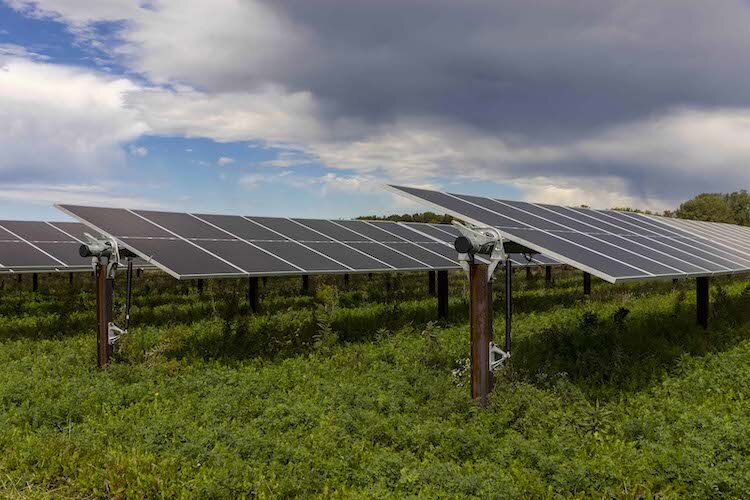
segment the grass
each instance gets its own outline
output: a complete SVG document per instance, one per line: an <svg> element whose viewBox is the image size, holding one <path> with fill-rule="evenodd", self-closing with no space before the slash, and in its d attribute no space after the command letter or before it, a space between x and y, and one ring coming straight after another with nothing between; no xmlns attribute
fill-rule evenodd
<svg viewBox="0 0 750 500"><path fill-rule="evenodd" d="M7 278L0 299L0 496L12 498L188 497L213 498L315 496L334 497L467 497L502 498L576 496L741 498L750 496L750 285L741 279L713 280L711 330L707 333L694 326L694 284L649 283L612 286L596 283L592 299L582 299L580 274L560 272L555 288L545 291L542 278L516 280L513 362L499 373L489 407L480 411L468 397L468 332L464 277L452 274L451 323L434 324L435 300L425 295L426 275L395 275L389 292L383 276L354 276L348 291L334 278L317 279L314 296L300 296L298 279L274 279L263 289L261 315L245 315L242 282L210 281L204 294L156 274L138 280L131 333L118 347L115 360L105 372L96 370L92 294L85 289L71 292L64 278L42 278L43 290L35 294ZM498 300L496 325L503 323Z"/></svg>

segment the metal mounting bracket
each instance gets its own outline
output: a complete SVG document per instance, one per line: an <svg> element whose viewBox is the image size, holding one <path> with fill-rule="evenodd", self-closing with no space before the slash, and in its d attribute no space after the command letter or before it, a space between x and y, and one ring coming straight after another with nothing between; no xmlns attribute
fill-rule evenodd
<svg viewBox="0 0 750 500"><path fill-rule="evenodd" d="M128 333L128 331L119 327L112 322L108 322L108 344L111 346L124 335Z"/></svg>
<svg viewBox="0 0 750 500"><path fill-rule="evenodd" d="M88 241L82 248L82 253L85 248L87 254L81 253L82 256L91 256L92 266L95 270L98 264L106 265L106 275L107 279L114 279L116 270L120 263L120 253L117 241L113 238L96 238L89 233L84 233Z"/></svg>
<svg viewBox="0 0 750 500"><path fill-rule="evenodd" d="M510 352L506 352L500 349L494 342L490 342L490 355L489 360L490 370L493 371L499 369L511 356Z"/></svg>
<svg viewBox="0 0 750 500"><path fill-rule="evenodd" d="M454 220L453 223L461 233L467 244L467 251L463 252L459 251L458 258L459 264L466 273L469 274L469 265L473 260L475 255L482 255L489 259L489 263L487 281L492 281L497 266L508 258L504 248L504 240L498 229L491 227L481 227L462 224Z"/></svg>

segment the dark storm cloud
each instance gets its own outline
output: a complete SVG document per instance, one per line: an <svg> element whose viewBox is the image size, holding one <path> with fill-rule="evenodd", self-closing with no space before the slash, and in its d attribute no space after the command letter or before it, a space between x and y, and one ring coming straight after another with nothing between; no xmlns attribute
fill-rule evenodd
<svg viewBox="0 0 750 500"><path fill-rule="evenodd" d="M321 99L331 117L351 116L377 123L401 116L434 116L505 134L517 132L550 140L563 140L604 125L630 120L676 105L713 106L746 106L750 100L750 10L746 2L725 2L685 1L636 2L584 1L381 1L373 2L282 0L267 3L307 37L308 43L294 49L295 57L276 61L273 67L263 67L260 74L249 73L250 79L273 80L296 90L309 90ZM223 80L209 83L225 88L233 83Z"/></svg>

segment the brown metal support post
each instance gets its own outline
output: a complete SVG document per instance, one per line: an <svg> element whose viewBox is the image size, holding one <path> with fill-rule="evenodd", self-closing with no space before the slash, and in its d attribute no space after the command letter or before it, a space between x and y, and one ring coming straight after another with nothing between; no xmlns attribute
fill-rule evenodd
<svg viewBox="0 0 750 500"><path fill-rule="evenodd" d="M492 339L492 316L491 283L488 279L488 265L472 262L469 267L470 283L470 326L471 348L471 388L472 398L477 401L480 407L486 406L488 402L488 396L492 389L493 377L490 367L490 343Z"/></svg>
<svg viewBox="0 0 750 500"><path fill-rule="evenodd" d="M106 259L104 262L97 265L95 273L96 277L97 324L98 322L97 341L97 363L99 368L103 368L108 364L111 353L111 346L109 345L108 332L109 324L112 320L113 300L113 284L114 280L107 278L107 268Z"/></svg>
<svg viewBox="0 0 750 500"><path fill-rule="evenodd" d="M583 289L584 287L583 294L587 296L591 294L591 277L590 273L586 272L584 272L583 277Z"/></svg>
<svg viewBox="0 0 750 500"><path fill-rule="evenodd" d="M504 349L506 353L511 353L512 324L512 276L513 278L512 265L510 259L506 259L505 264L505 323L505 344Z"/></svg>
<svg viewBox="0 0 750 500"><path fill-rule="evenodd" d="M303 275L302 278L302 294L305 295L309 294L310 289L309 280L309 276L307 275Z"/></svg>
<svg viewBox="0 0 750 500"><path fill-rule="evenodd" d="M436 295L436 272L434 271L429 271L428 274L428 293L431 297Z"/></svg>
<svg viewBox="0 0 750 500"><path fill-rule="evenodd" d="M32 278L32 290L33 292L37 292L38 290L38 275L37 273L33 273Z"/></svg>
<svg viewBox="0 0 750 500"><path fill-rule="evenodd" d="M709 309L709 277L698 277L696 280L697 320L697 324L704 329L708 329Z"/></svg>
<svg viewBox="0 0 750 500"><path fill-rule="evenodd" d="M254 313L258 311L259 302L258 293L258 287L259 281L257 277L248 277L248 295L247 295L249 310Z"/></svg>
<svg viewBox="0 0 750 500"><path fill-rule="evenodd" d="M447 321L449 313L449 289L448 270L437 271L437 288L438 310L438 319Z"/></svg>
<svg viewBox="0 0 750 500"><path fill-rule="evenodd" d="M552 285L552 267L550 266L545 266L545 286L549 289Z"/></svg>

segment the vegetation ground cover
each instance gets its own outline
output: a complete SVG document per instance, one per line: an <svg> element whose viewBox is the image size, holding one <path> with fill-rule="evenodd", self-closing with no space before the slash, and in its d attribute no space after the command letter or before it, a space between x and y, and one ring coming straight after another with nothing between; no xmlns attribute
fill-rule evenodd
<svg viewBox="0 0 750 500"><path fill-rule="evenodd" d="M0 301L0 496L22 498L99 497L200 497L215 498L299 496L365 497L529 497L584 496L749 497L750 485L750 282L737 278L713 279L711 330L705 333L694 325L694 282L653 282L612 286L596 283L591 299L582 298L580 273L563 272L552 289L546 290L540 273L528 282L520 272L516 280L513 362L499 374L489 408L479 411L468 396L468 341L466 283L460 272L451 275L451 322L435 323L436 300L426 294L426 275L354 276L347 290L336 277L316 278L312 295L300 295L298 279L272 279L261 290L261 314L246 314L243 281L212 281L200 295L192 285L150 272L136 282L132 332L119 346L113 363L105 372L95 369L94 302L89 275L81 275L72 289L64 276L42 278L42 290L32 294L27 284L4 278ZM496 323L502 325L501 297L497 296Z"/></svg>

